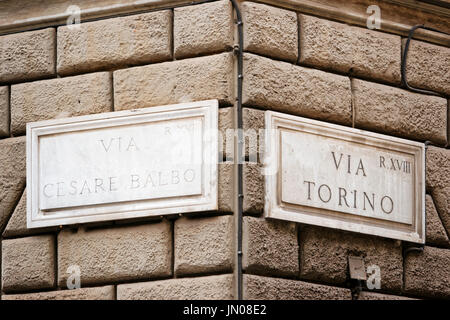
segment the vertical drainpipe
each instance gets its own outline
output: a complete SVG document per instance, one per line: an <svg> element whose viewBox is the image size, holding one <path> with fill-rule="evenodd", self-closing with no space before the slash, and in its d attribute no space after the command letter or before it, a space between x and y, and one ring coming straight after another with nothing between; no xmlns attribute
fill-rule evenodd
<svg viewBox="0 0 450 320"><path fill-rule="evenodd" d="M243 128L242 105L243 77L243 25L241 13L238 5L237 0L230 0L236 14L236 21L238 32L239 43L237 48L235 48L235 54L237 54L238 61L237 84L238 82L237 95L237 129L238 133L237 142L237 158L237 185L238 193L237 214L237 286L238 300L242 300L243 296L242 256L242 251L243 201L243 161L245 160L243 157L244 152L243 147Z"/></svg>

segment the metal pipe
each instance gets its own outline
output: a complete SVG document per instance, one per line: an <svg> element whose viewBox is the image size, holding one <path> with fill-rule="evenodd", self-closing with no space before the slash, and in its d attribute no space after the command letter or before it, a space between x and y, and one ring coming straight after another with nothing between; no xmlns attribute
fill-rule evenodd
<svg viewBox="0 0 450 320"><path fill-rule="evenodd" d="M244 152L243 147L243 131L242 102L243 80L243 27L242 16L238 4L236 0L230 0L236 13L236 22L238 30L238 34L239 40L237 53L238 57L238 70L237 81L238 85L237 94L237 119L238 143L237 147L238 185L238 194L237 231L238 235L237 244L237 282L238 300L242 300L243 296L243 292L242 259L242 254L243 204L243 159Z"/></svg>

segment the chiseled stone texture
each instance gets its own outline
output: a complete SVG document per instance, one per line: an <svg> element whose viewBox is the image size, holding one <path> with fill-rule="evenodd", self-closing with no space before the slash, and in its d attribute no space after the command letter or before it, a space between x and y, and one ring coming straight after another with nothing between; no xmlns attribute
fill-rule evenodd
<svg viewBox="0 0 450 320"><path fill-rule="evenodd" d="M390 134L406 138L420 140L424 141L429 140L437 144L445 144L447 140L447 129L446 125L447 111L447 101L440 97L424 95L411 92L402 89L356 79L352 79L352 83L355 111L355 126L359 128L376 131L386 134Z"/></svg>
<svg viewBox="0 0 450 320"><path fill-rule="evenodd" d="M81 24L78 28L73 26L63 26L58 28L57 53L57 68L58 74L71 74L98 70L108 68L115 68L123 66L163 61L171 58L172 14L171 10L160 11L91 22Z"/></svg>
<svg viewBox="0 0 450 320"><path fill-rule="evenodd" d="M304 226L299 232L300 251L301 255L300 262L300 274L301 278L317 281L344 285L348 277L348 256L350 255L363 257L366 268L371 265L376 265L380 267L381 281L381 290L385 290L399 292L402 287L403 265L402 250L400 241L339 231L330 229L310 226Z"/></svg>
<svg viewBox="0 0 450 320"><path fill-rule="evenodd" d="M262 174L263 167L257 163L244 163L243 168L243 188L244 192L243 207L243 212L250 215L259 215L263 213L264 207L264 177Z"/></svg>
<svg viewBox="0 0 450 320"><path fill-rule="evenodd" d="M16 239L2 240L2 289L6 292L13 292L38 289L45 289L54 287L55 283L55 268L54 264L55 258L55 243L53 235L44 235L40 236L30 237Z"/></svg>
<svg viewBox="0 0 450 320"><path fill-rule="evenodd" d="M350 80L346 77L293 65L289 63L277 61L247 53L244 56L244 68L243 101L244 105L257 107L333 122L350 125L352 116Z"/></svg>
<svg viewBox="0 0 450 320"><path fill-rule="evenodd" d="M8 35L0 36L0 83L40 79L41 78L51 76L55 74L55 28L49 28L41 30L17 33Z"/></svg>
<svg viewBox="0 0 450 320"><path fill-rule="evenodd" d="M176 58L182 58L205 54L215 53L227 50L233 46L233 18L231 1L227 0L188 6L174 9L174 53Z"/></svg>
<svg viewBox="0 0 450 320"><path fill-rule="evenodd" d="M409 85L414 87L426 89L450 95L450 48L415 40L411 40L409 48L406 66L406 77ZM404 39L404 44L406 43L406 39Z"/></svg>
<svg viewBox="0 0 450 320"><path fill-rule="evenodd" d="M10 135L9 124L10 119L9 100L9 90L7 86L3 86L5 87L0 87L0 138L9 136Z"/></svg>
<svg viewBox="0 0 450 320"><path fill-rule="evenodd" d="M450 233L450 150L431 146L428 146L426 153L426 184L427 190L429 190L432 196L438 213L447 232Z"/></svg>
<svg viewBox="0 0 450 320"><path fill-rule="evenodd" d="M261 163L262 159L264 144L264 130L265 126L264 111L250 108L243 108L242 111L244 135L248 136L245 141L245 156L247 157L252 156L253 158L257 155L257 161ZM253 142L249 139L254 139L255 135L257 138L256 145L251 143Z"/></svg>
<svg viewBox="0 0 450 320"><path fill-rule="evenodd" d="M11 86L11 130L14 135L24 134L26 130L26 123L31 122L56 118L63 118L111 111L112 107L112 97L110 73L106 72L78 76L40 81L15 85Z"/></svg>
<svg viewBox="0 0 450 320"><path fill-rule="evenodd" d="M232 105L233 101L233 60L232 53L224 53L215 55L162 63L114 71L114 98L116 110L133 109L154 106L213 99L218 99L221 104Z"/></svg>
<svg viewBox="0 0 450 320"><path fill-rule="evenodd" d="M394 83L400 83L401 45L401 37L365 28L350 26L340 23L301 14L299 15L300 27L300 51L301 55L300 59L300 63L306 65L368 78Z"/></svg>
<svg viewBox="0 0 450 320"><path fill-rule="evenodd" d="M232 272L234 253L233 215L227 215L204 218L181 218L176 221L174 226L175 256L174 262L176 275L198 274L216 272Z"/></svg>
<svg viewBox="0 0 450 320"><path fill-rule="evenodd" d="M26 164L25 137L17 137L17 138L0 139L0 230L4 230L3 229L14 209L14 208L19 201L25 186L26 174Z"/></svg>
<svg viewBox="0 0 450 320"><path fill-rule="evenodd" d="M220 134L219 139L219 143L218 147L223 149L219 149L219 160L226 161L232 160L234 155L234 136L235 132L233 128L234 128L234 107L230 107L226 108L219 108L219 128Z"/></svg>
<svg viewBox="0 0 450 320"><path fill-rule="evenodd" d="M426 203L425 201L426 207L426 240L427 244L431 244L433 245L449 247L450 243L449 239L434 205L432 197L430 195L426 195Z"/></svg>
<svg viewBox="0 0 450 320"><path fill-rule="evenodd" d="M233 212L234 182L234 166L233 162L225 162L219 163L218 186L219 184L218 193L218 203L219 211L228 213Z"/></svg>
<svg viewBox="0 0 450 320"><path fill-rule="evenodd" d="M296 224L291 222L275 220L270 220L246 216L243 222L243 269L248 273L252 273L266 275L278 275L293 276L298 275L299 270L298 247Z"/></svg>
<svg viewBox="0 0 450 320"><path fill-rule="evenodd" d="M358 295L358 300L417 300L412 298L411 298L403 296L392 295L379 293L373 292L363 291Z"/></svg>
<svg viewBox="0 0 450 320"><path fill-rule="evenodd" d="M243 281L244 283L244 291L243 298L247 300L352 300L351 291L348 289L317 284L301 281L267 277L245 274L244 275Z"/></svg>
<svg viewBox="0 0 450 320"><path fill-rule="evenodd" d="M117 299L120 300L229 300L233 299L233 274L226 274L224 275L218 275L202 277L164 280L140 283L118 285L117 290Z"/></svg>
<svg viewBox="0 0 450 320"><path fill-rule="evenodd" d="M277 8L272 6L250 2L244 2L241 7L244 33L244 50L259 54L289 61L296 63L298 55L298 28L297 15L295 12Z"/></svg>
<svg viewBox="0 0 450 320"><path fill-rule="evenodd" d="M428 146L426 153L426 183L427 189L431 189L450 187L450 150L433 146Z"/></svg>
<svg viewBox="0 0 450 320"><path fill-rule="evenodd" d="M114 286L106 286L102 287L83 288L70 290L61 290L57 291L43 292L24 294L2 295L2 300L114 300L115 296L114 290Z"/></svg>
<svg viewBox="0 0 450 320"><path fill-rule="evenodd" d="M79 265L81 272L81 286L86 285L124 281L166 277L171 275L172 238L171 231L171 224L165 220L160 223L105 229L100 229L85 231L81 229L76 233L68 229L61 231L58 237L58 282L61 287L65 287L68 276L67 270L70 265Z"/></svg>
<svg viewBox="0 0 450 320"><path fill-rule="evenodd" d="M425 246L424 251L422 252L412 252L408 253L405 259L405 291L412 294L432 298L450 298L450 250Z"/></svg>
<svg viewBox="0 0 450 320"><path fill-rule="evenodd" d="M13 212L3 233L3 237L9 238L7 237L27 236L40 233L52 231L56 231L58 227L38 228L27 228L27 214L26 209L27 205L26 196L26 188Z"/></svg>

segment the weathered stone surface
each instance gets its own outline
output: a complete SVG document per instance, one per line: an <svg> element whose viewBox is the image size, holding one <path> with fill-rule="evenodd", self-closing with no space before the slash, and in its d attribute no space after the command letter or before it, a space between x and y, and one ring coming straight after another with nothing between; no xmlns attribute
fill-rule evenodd
<svg viewBox="0 0 450 320"><path fill-rule="evenodd" d="M2 137L6 137L10 135L9 124L10 118L9 97L9 90L7 86L3 86L5 87L0 87L0 138Z"/></svg>
<svg viewBox="0 0 450 320"><path fill-rule="evenodd" d="M0 140L0 230L4 230L3 229L13 211L15 206L18 202L25 186L26 174L26 164L25 141L25 137L20 137L16 138L11 138Z"/></svg>
<svg viewBox="0 0 450 320"><path fill-rule="evenodd" d="M300 59L300 63L310 66L341 72L377 80L395 83L400 83L401 37L365 28L355 27L340 23L301 14L299 15L300 27L300 51L301 55Z"/></svg>
<svg viewBox="0 0 450 320"><path fill-rule="evenodd" d="M450 48L449 48L415 40L411 40L409 48L406 66L406 77L409 85L414 87L426 89L447 94L448 96L450 93ZM405 38L403 44L405 44L406 40Z"/></svg>
<svg viewBox="0 0 450 320"><path fill-rule="evenodd" d="M219 163L219 167L218 186L219 184L218 193L218 206L220 212L233 212L234 190L234 164L231 162L225 162Z"/></svg>
<svg viewBox="0 0 450 320"><path fill-rule="evenodd" d="M241 5L244 33L244 50L263 55L281 59L293 62L297 62L298 50L298 31L297 14L294 12L266 5L249 2L245 2Z"/></svg>
<svg viewBox="0 0 450 320"><path fill-rule="evenodd" d="M338 231L330 229L308 226L306 226L299 230L300 236L300 274L301 278L317 281L344 285L348 277L348 255L363 257L366 267L373 265L379 266L381 279L381 290L387 290L396 292L400 291L402 287L403 265L402 250L400 241L356 234Z"/></svg>
<svg viewBox="0 0 450 320"><path fill-rule="evenodd" d="M247 108L243 108L242 112L245 143L245 154L246 158L250 156L250 162L255 160L261 163L264 149L264 131L265 126L264 111L255 109Z"/></svg>
<svg viewBox="0 0 450 320"><path fill-rule="evenodd" d="M262 165L255 163L244 163L243 168L243 187L244 191L243 208L244 213L252 215L258 215L263 213L264 207L264 177L262 174Z"/></svg>
<svg viewBox="0 0 450 320"><path fill-rule="evenodd" d="M432 146L428 146L426 153L426 187L432 195L437 211L448 234L450 233L450 150Z"/></svg>
<svg viewBox="0 0 450 320"><path fill-rule="evenodd" d="M112 98L110 73L104 72L71 77L54 79L14 85L11 88L11 130L14 135L24 134L26 129L26 123L42 120L77 116L111 111L112 105Z"/></svg>
<svg viewBox="0 0 450 320"><path fill-rule="evenodd" d="M114 72L114 98L116 110L133 109L154 106L212 99L218 99L221 104L231 105L233 101L233 88L232 53L223 53L216 55L182 60L120 70Z"/></svg>
<svg viewBox="0 0 450 320"><path fill-rule="evenodd" d="M108 283L120 281L147 279L155 277L171 276L171 263L172 247L171 224L165 221L160 223L107 229L101 229L86 231L81 229L76 233L66 229L60 232L58 236L58 282L61 287L66 287L66 282L69 275L67 268L72 265L78 265L81 272L81 286L100 283Z"/></svg>
<svg viewBox="0 0 450 320"><path fill-rule="evenodd" d="M27 215L26 208L27 204L26 199L26 188L20 199L20 200L15 208L13 213L10 218L3 233L3 237L9 237L26 236L50 231L57 230L57 227L51 228L35 228L31 229L27 228Z"/></svg>
<svg viewBox="0 0 450 320"><path fill-rule="evenodd" d="M405 291L415 295L433 298L450 298L450 250L425 246L424 251L422 252L412 252L408 253L405 259Z"/></svg>
<svg viewBox="0 0 450 320"><path fill-rule="evenodd" d="M0 36L0 83L39 79L45 77L55 75L55 28L49 28L47 29L18 33L8 35Z"/></svg>
<svg viewBox="0 0 450 320"><path fill-rule="evenodd" d="M447 140L446 126L447 108L447 101L443 98L418 94L401 89L379 84L353 79L352 82L352 90L354 99L355 113L355 126L359 128L376 131L386 134L390 134L406 138L425 141L429 140L439 144L445 144Z"/></svg>
<svg viewBox="0 0 450 320"><path fill-rule="evenodd" d="M450 246L450 242L449 239L434 205L432 197L430 195L426 195L426 203L425 201L426 207L426 241L428 244L432 244L440 246Z"/></svg>
<svg viewBox="0 0 450 320"><path fill-rule="evenodd" d="M71 74L145 63L163 61L171 58L172 13L169 9L155 12L103 20L81 24L78 28L73 26L63 26L58 28L57 53L57 68L58 74Z"/></svg>
<svg viewBox="0 0 450 320"><path fill-rule="evenodd" d="M117 290L117 299L120 300L223 300L229 300L233 299L233 274L226 274L224 275L218 275L203 277L174 279L148 282L129 284L118 285Z"/></svg>
<svg viewBox="0 0 450 320"><path fill-rule="evenodd" d="M267 275L285 275L289 276L297 275L299 270L298 247L296 224L290 222L274 220L269 220L246 216L243 222L243 267L246 272Z"/></svg>
<svg viewBox="0 0 450 320"><path fill-rule="evenodd" d="M361 291L359 295L358 300L417 300L415 299L403 296L391 295L365 291Z"/></svg>
<svg viewBox="0 0 450 320"><path fill-rule="evenodd" d="M204 218L184 218L178 219L175 223L174 231L175 251L175 271L176 275L196 274L215 272L228 272L232 271L234 248L233 227L233 216L227 215Z"/></svg>
<svg viewBox="0 0 450 320"><path fill-rule="evenodd" d="M114 300L114 286L105 286L103 287L84 288L69 290L62 290L58 291L42 292L26 294L2 295L2 300Z"/></svg>
<svg viewBox="0 0 450 320"><path fill-rule="evenodd" d="M232 6L230 1L226 0L216 2L189 6L174 9L174 53L176 58L192 57L201 54L215 53L227 50L233 46L233 25Z"/></svg>
<svg viewBox="0 0 450 320"><path fill-rule="evenodd" d="M244 57L244 72L245 76L243 88L243 103L247 106L252 106L328 121L350 125L352 116L350 80L346 77L306 68L246 53Z"/></svg>
<svg viewBox="0 0 450 320"><path fill-rule="evenodd" d="M427 189L431 189L440 188L450 187L450 150L448 149L440 148L432 146L428 146L426 153L426 183Z"/></svg>
<svg viewBox="0 0 450 320"><path fill-rule="evenodd" d="M316 284L295 280L266 277L245 274L243 279L244 283L244 299L253 300L351 300L351 293L349 289Z"/></svg>
<svg viewBox="0 0 450 320"><path fill-rule="evenodd" d="M447 232L447 234L450 234L450 186L443 188L437 188L433 189L431 193L437 210L443 225Z"/></svg>
<svg viewBox="0 0 450 320"><path fill-rule="evenodd" d="M234 128L234 108L231 107L227 108L219 108L219 129L220 133L219 140L219 160L225 161L233 159L234 153L234 136L235 132L233 128Z"/></svg>
<svg viewBox="0 0 450 320"><path fill-rule="evenodd" d="M33 237L5 240L2 241L2 289L6 292L13 292L38 289L46 289L55 286L55 268L54 264L55 258L55 249L54 236L50 235L42 235Z"/></svg>

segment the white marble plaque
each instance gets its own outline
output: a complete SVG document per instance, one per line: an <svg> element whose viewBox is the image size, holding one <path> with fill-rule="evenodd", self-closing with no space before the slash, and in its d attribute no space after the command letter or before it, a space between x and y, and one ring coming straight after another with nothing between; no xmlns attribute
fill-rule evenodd
<svg viewBox="0 0 450 320"><path fill-rule="evenodd" d="M425 227L424 144L365 131L268 111L266 115L266 130L265 177L266 200L265 211L266 217L281 219L363 233L420 243L425 243Z"/></svg>
<svg viewBox="0 0 450 320"><path fill-rule="evenodd" d="M217 209L218 105L217 100L149 108L38 122L27 124L27 184L30 190L27 196L27 220L28 228L131 218Z"/></svg>

